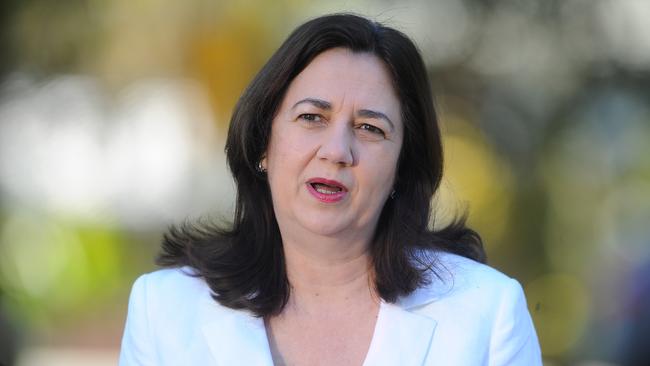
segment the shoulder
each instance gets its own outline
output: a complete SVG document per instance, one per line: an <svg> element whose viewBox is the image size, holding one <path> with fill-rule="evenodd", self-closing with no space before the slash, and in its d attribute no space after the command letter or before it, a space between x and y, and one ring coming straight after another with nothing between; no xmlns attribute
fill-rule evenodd
<svg viewBox="0 0 650 366"><path fill-rule="evenodd" d="M431 269L427 271L428 284L418 289L408 296L401 298L399 303L406 308L414 308L433 302L453 302L459 300L468 301L474 298L480 298L483 303L491 299L498 298L509 292L522 290L520 285L516 280L489 266L455 254L445 252L432 251L422 254L426 262L433 263Z"/></svg>
<svg viewBox="0 0 650 366"><path fill-rule="evenodd" d="M172 269L164 269L139 276L134 283L130 296L120 355L120 365L147 364L187 364L181 358L192 357L185 350L192 349L202 349L201 355L209 353L203 341L201 310L205 303L214 303L210 296L210 289L203 279L195 276L193 270L188 267Z"/></svg>
<svg viewBox="0 0 650 366"><path fill-rule="evenodd" d="M201 298L210 295L210 290L208 286L202 278L195 276L196 272L190 267L180 267L178 268L163 269L141 275L134 283L131 293L131 302L136 301L144 302L147 306L149 312L166 312L166 308L178 312L195 305L192 300Z"/></svg>
<svg viewBox="0 0 650 366"><path fill-rule="evenodd" d="M134 287L142 287L147 290L162 293L167 293L171 292L175 297L179 295L179 290L181 293L190 292L203 291L206 287L205 283L200 277L196 276L196 272L192 267L187 267L170 268L157 270L152 272L140 275L134 283Z"/></svg>
<svg viewBox="0 0 650 366"><path fill-rule="evenodd" d="M194 270L189 267L181 267L170 269L164 269L141 275L134 283L130 294L128 316L135 322L144 322L149 323L148 328L153 329L162 325L172 329L181 329L189 325L191 321L197 320L198 311L203 302L213 302L210 289L203 279L194 275Z"/></svg>
<svg viewBox="0 0 650 366"><path fill-rule="evenodd" d="M435 350L456 355L463 354L464 349L473 349L476 363L484 364L488 359L490 364L512 364L541 365L541 357L538 342L523 290L518 281L487 265L453 254L436 252L428 255L435 260L435 269L429 273L430 283L404 298L400 299L402 307L410 312L434 319L437 324L436 336L432 345Z"/></svg>

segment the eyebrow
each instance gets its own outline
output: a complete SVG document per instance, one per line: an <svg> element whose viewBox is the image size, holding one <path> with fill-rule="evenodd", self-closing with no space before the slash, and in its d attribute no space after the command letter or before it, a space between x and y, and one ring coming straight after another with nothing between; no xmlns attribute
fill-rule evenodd
<svg viewBox="0 0 650 366"><path fill-rule="evenodd" d="M395 125L386 114L380 112L367 109L362 109L357 112L357 115L360 117L385 120L390 126L392 130L395 130ZM310 104L320 109L328 111L332 109L331 103L320 99L312 98L305 98L295 103L291 109L295 109L299 105L305 103Z"/></svg>
<svg viewBox="0 0 650 366"><path fill-rule="evenodd" d="M327 110L331 110L332 108L330 103L326 101L318 99L312 98L306 98L299 101L293 105L292 109L294 109L299 105L305 103L311 104L320 109Z"/></svg>

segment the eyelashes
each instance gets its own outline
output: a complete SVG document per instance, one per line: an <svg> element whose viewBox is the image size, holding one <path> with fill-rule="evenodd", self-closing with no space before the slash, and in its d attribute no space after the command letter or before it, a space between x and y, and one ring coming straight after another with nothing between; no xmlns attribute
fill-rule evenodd
<svg viewBox="0 0 650 366"><path fill-rule="evenodd" d="M387 137L384 131L376 126L365 123L363 123L357 128L363 131L367 131L371 133L379 135L383 137Z"/></svg>
<svg viewBox="0 0 650 366"><path fill-rule="evenodd" d="M358 123L354 128L362 132L362 133L374 135L384 138L387 136L383 129L374 125L367 123ZM325 120L321 115L313 113L304 113L299 115L298 115L297 119L306 123L311 124L323 123Z"/></svg>
<svg viewBox="0 0 650 366"><path fill-rule="evenodd" d="M303 113L298 116L298 119L304 120L310 122L320 122L323 120L322 116L321 116L317 114L307 113Z"/></svg>

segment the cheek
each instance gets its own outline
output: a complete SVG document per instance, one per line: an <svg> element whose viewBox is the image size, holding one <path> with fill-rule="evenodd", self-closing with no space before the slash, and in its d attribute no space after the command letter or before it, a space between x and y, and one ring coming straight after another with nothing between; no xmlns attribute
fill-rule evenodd
<svg viewBox="0 0 650 366"><path fill-rule="evenodd" d="M392 191L396 173L397 160L396 155L391 153L392 154L385 154L375 155L375 159L370 160L366 170L366 174L364 174L367 183L373 187L368 191L373 195L387 195Z"/></svg>
<svg viewBox="0 0 650 366"><path fill-rule="evenodd" d="M284 138L282 139L278 139L277 144L273 149L269 151L268 157L269 161L269 167L275 173L283 174L282 173L294 168L302 162L307 154L308 148L307 144L299 139L295 138Z"/></svg>
<svg viewBox="0 0 650 366"><path fill-rule="evenodd" d="M289 136L285 131L279 128L274 128L269 145L267 153L267 157L269 165L269 169L273 172L284 165L286 158L292 156L291 151L296 149L293 143L295 140Z"/></svg>
<svg viewBox="0 0 650 366"><path fill-rule="evenodd" d="M304 136L291 129L278 129L277 133L273 135L267 153L268 175L271 186L281 188L292 180L296 181L304 167L309 160L311 150L313 145L307 136Z"/></svg>

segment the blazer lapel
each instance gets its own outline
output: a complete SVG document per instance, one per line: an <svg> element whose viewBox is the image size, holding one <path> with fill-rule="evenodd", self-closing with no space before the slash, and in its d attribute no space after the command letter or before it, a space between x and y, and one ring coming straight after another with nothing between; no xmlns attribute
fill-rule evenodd
<svg viewBox="0 0 650 366"><path fill-rule="evenodd" d="M208 345L217 365L221 366L238 365L250 365L273 366L273 364L263 319L254 316L248 312L230 309L216 303L212 298L202 300L200 317L203 321L202 331Z"/></svg>
<svg viewBox="0 0 650 366"><path fill-rule="evenodd" d="M363 366L376 366L389 365L412 366L421 365L425 362L437 325L436 319L413 312L415 308L425 305L451 290L453 281L439 281L437 286L426 286L392 304L382 301L373 337ZM218 366L241 365L274 366L263 319L255 317L247 311L230 309L220 305L209 296L202 297L200 309L203 335Z"/></svg>
<svg viewBox="0 0 650 366"><path fill-rule="evenodd" d="M386 303L382 301L374 335L368 353L364 362L364 366L395 365L411 366L422 365L426 358L437 323L434 319L410 312L397 305Z"/></svg>

